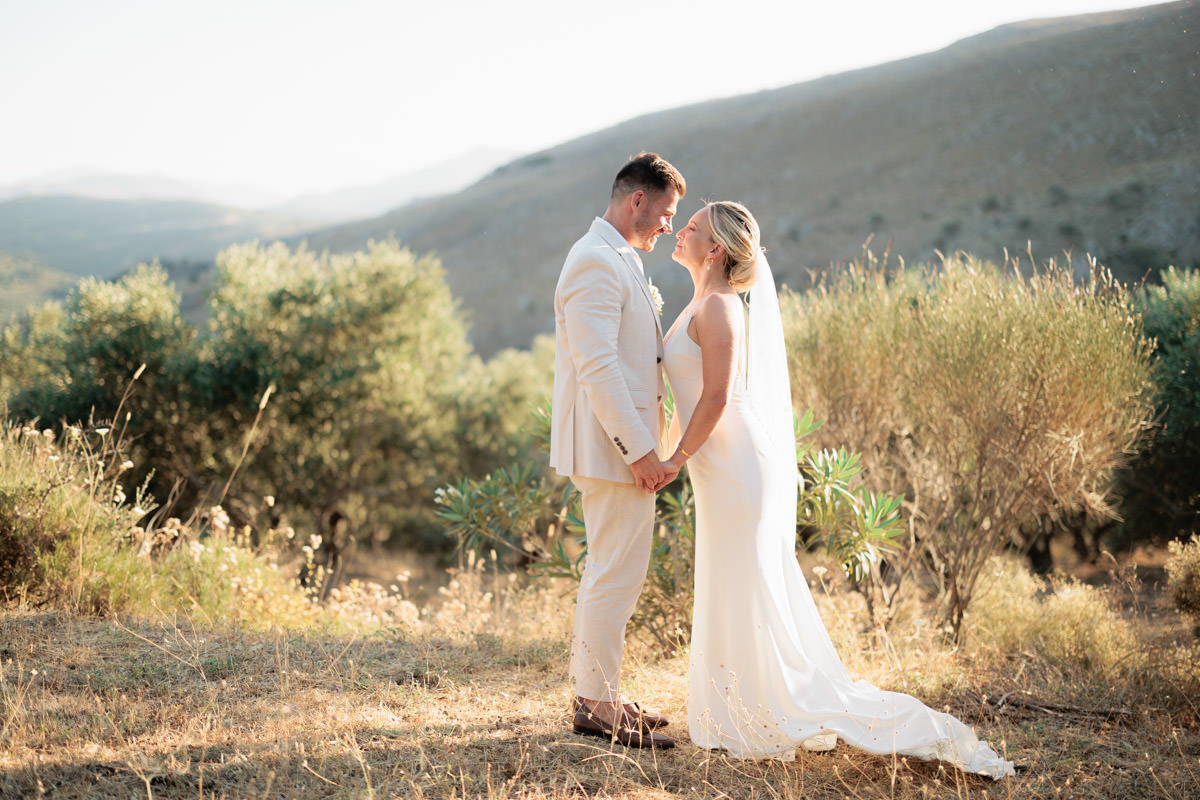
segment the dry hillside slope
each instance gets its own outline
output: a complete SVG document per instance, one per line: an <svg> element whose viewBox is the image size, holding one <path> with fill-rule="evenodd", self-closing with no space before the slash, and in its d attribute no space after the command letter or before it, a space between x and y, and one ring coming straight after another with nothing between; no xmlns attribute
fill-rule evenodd
<svg viewBox="0 0 1200 800"><path fill-rule="evenodd" d="M1028 240L1039 257L1093 252L1129 279L1170 263L1200 263L1200 5L1195 0L1139 9L1009 25L957 43L939 52L787 87L648 115L515 161L458 194L435 199L379 218L311 234L310 247L340 250L360 247L369 239L394 235L420 251L434 251L442 257L452 288L472 317L474 343L485 356L504 346L526 346L534 334L552 329L552 293L562 256L605 204L611 176L626 157L643 149L660 151L683 170L691 187L680 214L691 215L703 196L746 201L763 222L765 242L781 280L797 286L813 271L855 255L869 235L909 260L927 258L936 250L966 249L990 257L1007 248L1024 252ZM669 244L646 259L648 273L666 290L668 316L686 302L686 275L669 261Z"/></svg>

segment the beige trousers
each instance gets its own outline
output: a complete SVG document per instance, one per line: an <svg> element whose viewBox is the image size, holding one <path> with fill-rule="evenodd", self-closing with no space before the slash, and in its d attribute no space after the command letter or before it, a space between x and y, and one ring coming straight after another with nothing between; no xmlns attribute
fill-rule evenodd
<svg viewBox="0 0 1200 800"><path fill-rule="evenodd" d="M638 599L648 568L654 519L654 495L628 484L576 476L571 480L581 493L588 551L576 605L570 669L579 696L589 699L615 702L619 700L619 680L626 625Z"/></svg>

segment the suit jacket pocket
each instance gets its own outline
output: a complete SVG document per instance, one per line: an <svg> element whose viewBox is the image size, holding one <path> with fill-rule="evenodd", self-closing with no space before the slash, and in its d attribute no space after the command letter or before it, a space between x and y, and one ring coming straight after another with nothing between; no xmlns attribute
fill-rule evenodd
<svg viewBox="0 0 1200 800"><path fill-rule="evenodd" d="M635 408L640 409L647 409L655 406L655 395L651 392L646 390L630 389L630 392Z"/></svg>

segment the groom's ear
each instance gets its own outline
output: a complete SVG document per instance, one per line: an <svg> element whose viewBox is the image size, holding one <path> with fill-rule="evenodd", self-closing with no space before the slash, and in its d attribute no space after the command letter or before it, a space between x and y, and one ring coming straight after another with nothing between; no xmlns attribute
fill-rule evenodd
<svg viewBox="0 0 1200 800"><path fill-rule="evenodd" d="M645 198L645 192L639 189L634 191L630 195L630 201L633 208L637 209Z"/></svg>

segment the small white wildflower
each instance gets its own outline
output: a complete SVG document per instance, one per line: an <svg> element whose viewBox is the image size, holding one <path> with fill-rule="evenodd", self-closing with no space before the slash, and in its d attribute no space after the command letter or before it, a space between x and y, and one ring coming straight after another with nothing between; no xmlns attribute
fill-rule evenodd
<svg viewBox="0 0 1200 800"><path fill-rule="evenodd" d="M219 533L225 533L228 529L230 519L228 515L221 506L212 506L210 510L212 525L214 530Z"/></svg>
<svg viewBox="0 0 1200 800"><path fill-rule="evenodd" d="M121 504L125 502L126 498L123 488L120 484L116 484L114 488L114 493L113 500L115 504Z"/></svg>
<svg viewBox="0 0 1200 800"><path fill-rule="evenodd" d="M820 577L824 576L828 571L826 567L820 566L814 566L811 571L816 575Z"/></svg>
<svg viewBox="0 0 1200 800"><path fill-rule="evenodd" d="M205 551L205 546L193 540L189 545L189 549L194 561L198 562L200 557Z"/></svg>
<svg viewBox="0 0 1200 800"><path fill-rule="evenodd" d="M134 465L132 461L127 459L120 464L120 469L123 471L133 468Z"/></svg>
<svg viewBox="0 0 1200 800"><path fill-rule="evenodd" d="M110 428L106 427L99 428L95 428L95 432L101 436L105 436L110 432Z"/></svg>
<svg viewBox="0 0 1200 800"><path fill-rule="evenodd" d="M264 496L264 501L268 507L273 507L275 504L275 497L271 495Z"/></svg>

